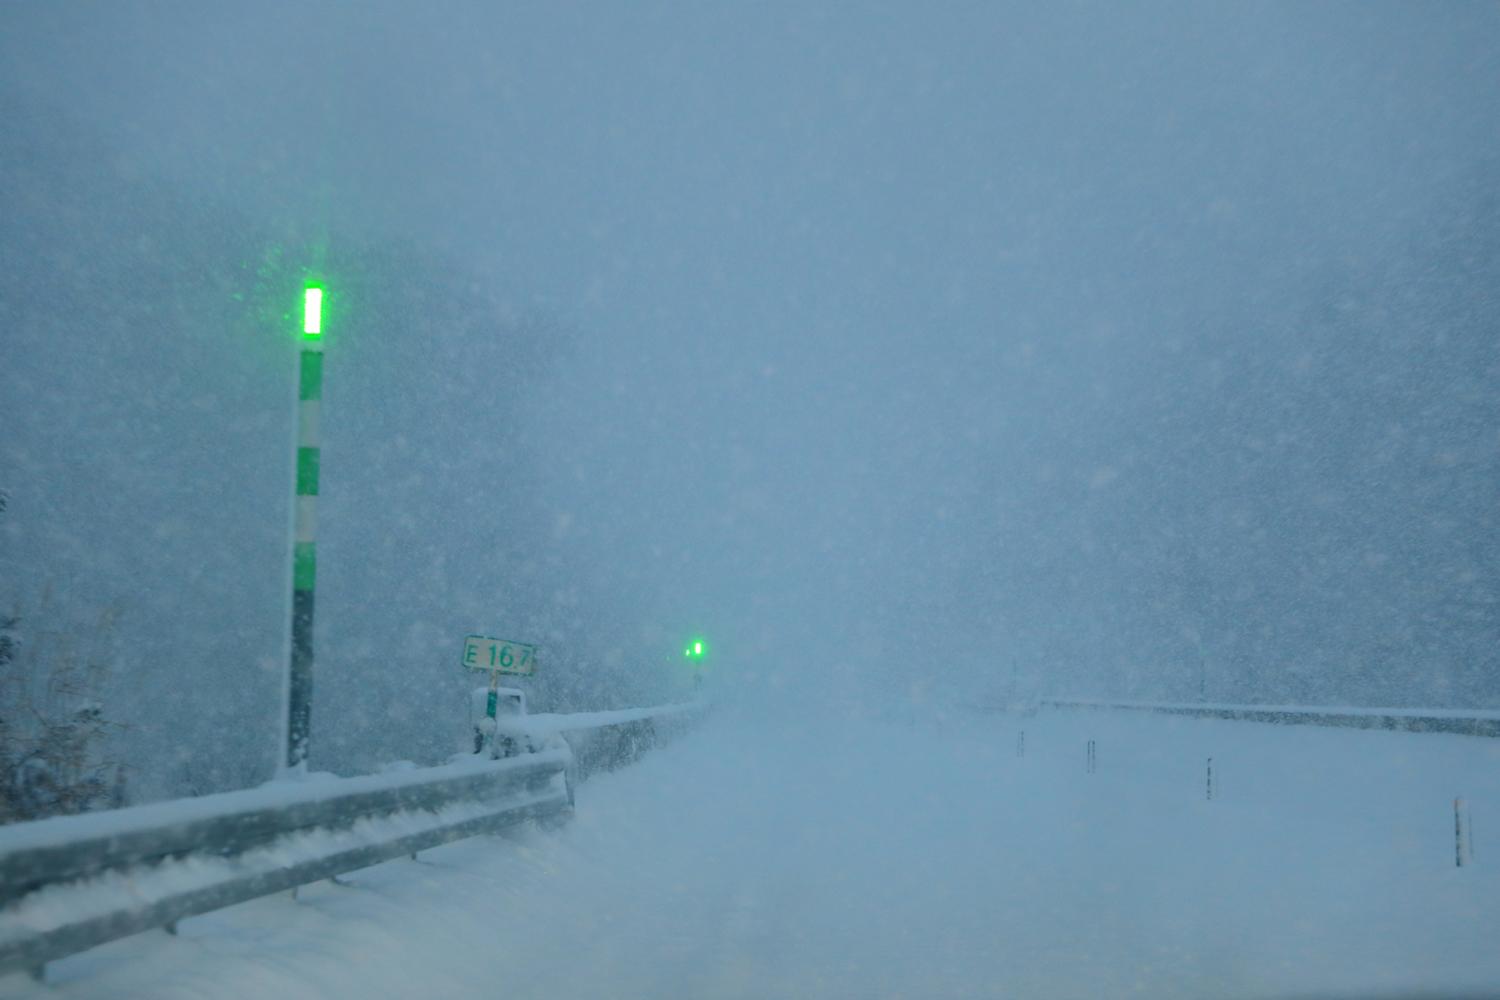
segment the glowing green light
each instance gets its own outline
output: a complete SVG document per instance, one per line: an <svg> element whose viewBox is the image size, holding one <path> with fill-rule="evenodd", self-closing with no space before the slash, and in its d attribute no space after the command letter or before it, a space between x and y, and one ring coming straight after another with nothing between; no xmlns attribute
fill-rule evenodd
<svg viewBox="0 0 1500 1000"><path fill-rule="evenodd" d="M311 337L321 337L321 321L323 289L316 287L309 287L305 289L304 312L304 335Z"/></svg>
<svg viewBox="0 0 1500 1000"><path fill-rule="evenodd" d="M695 655L701 655L703 650L703 645L701 641L699 641L694 643L694 651Z"/></svg>
<svg viewBox="0 0 1500 1000"><path fill-rule="evenodd" d="M704 641L700 639L694 639L684 648L684 657L690 660L702 660L706 657L705 645Z"/></svg>

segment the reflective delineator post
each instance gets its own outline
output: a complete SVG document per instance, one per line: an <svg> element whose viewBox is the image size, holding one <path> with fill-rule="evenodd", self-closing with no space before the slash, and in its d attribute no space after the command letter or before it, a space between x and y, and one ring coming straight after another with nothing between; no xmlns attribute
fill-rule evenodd
<svg viewBox="0 0 1500 1000"><path fill-rule="evenodd" d="M1467 804L1462 797L1456 797L1454 801L1455 855L1456 867L1462 867L1472 862L1472 853L1471 830L1468 820L1468 811Z"/></svg>
<svg viewBox="0 0 1500 1000"><path fill-rule="evenodd" d="M321 310L323 289L309 286L304 293L304 319L299 363L292 588L286 766L292 770L305 769L309 743L314 657L313 636L316 569L316 504L319 488L320 447L319 422L323 367Z"/></svg>

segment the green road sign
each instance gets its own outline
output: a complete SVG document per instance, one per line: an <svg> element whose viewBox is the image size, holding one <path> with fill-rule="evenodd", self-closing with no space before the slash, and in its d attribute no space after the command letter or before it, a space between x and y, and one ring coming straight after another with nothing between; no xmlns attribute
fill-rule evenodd
<svg viewBox="0 0 1500 1000"><path fill-rule="evenodd" d="M535 671L537 649L535 645L470 634L465 640L462 663L468 669L491 671L501 674L530 675Z"/></svg>

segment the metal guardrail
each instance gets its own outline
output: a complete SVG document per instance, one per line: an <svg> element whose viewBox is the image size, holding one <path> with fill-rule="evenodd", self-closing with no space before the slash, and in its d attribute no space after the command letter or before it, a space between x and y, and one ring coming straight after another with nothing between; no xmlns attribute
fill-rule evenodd
<svg viewBox="0 0 1500 1000"><path fill-rule="evenodd" d="M614 769L629 763L648 750L677 737L703 712L704 706L696 702L654 709L640 709L611 712L524 716L520 721L525 731L535 736L560 735L567 741L574 755L573 776L581 782L594 773Z"/></svg>
<svg viewBox="0 0 1500 1000"><path fill-rule="evenodd" d="M1077 709L1105 709L1130 710L1276 724L1307 725L1399 731L1447 733L1485 737L1500 737L1500 712L1429 709L1404 709L1384 708L1364 709L1315 706L1285 706L1128 702L1080 700L1042 699L1037 704L1042 707Z"/></svg>
<svg viewBox="0 0 1500 1000"><path fill-rule="evenodd" d="M559 748L497 760L480 756L439 767L351 778L321 778L272 784L249 790L0 827L0 971L23 969L41 977L48 962L124 936L159 927L170 929L181 919L348 872L467 837L496 831L529 819L563 818L572 811L572 780L593 770L625 764L658 743L657 720L679 727L689 718L690 708L671 706L618 713L527 717L540 731L564 735L581 753Z"/></svg>

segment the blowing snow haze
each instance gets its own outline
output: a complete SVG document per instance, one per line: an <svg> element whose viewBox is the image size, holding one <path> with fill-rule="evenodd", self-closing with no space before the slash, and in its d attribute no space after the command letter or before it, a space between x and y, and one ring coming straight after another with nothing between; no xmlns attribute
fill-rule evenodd
<svg viewBox="0 0 1500 1000"><path fill-rule="evenodd" d="M1500 705L1499 388L1500 303L1500 7L1479 4L1033 5L6 4L0 12L0 379L0 600L24 649L67 646L108 665L104 700L146 765L131 779L144 797L249 784L274 767L285 661L296 311L309 273L328 287L313 765L338 771L449 754L466 738L462 637L477 632L539 643L538 708L592 710L684 695L683 640L711 638L705 685L721 699L871 712L1053 695L1455 707Z"/></svg>

